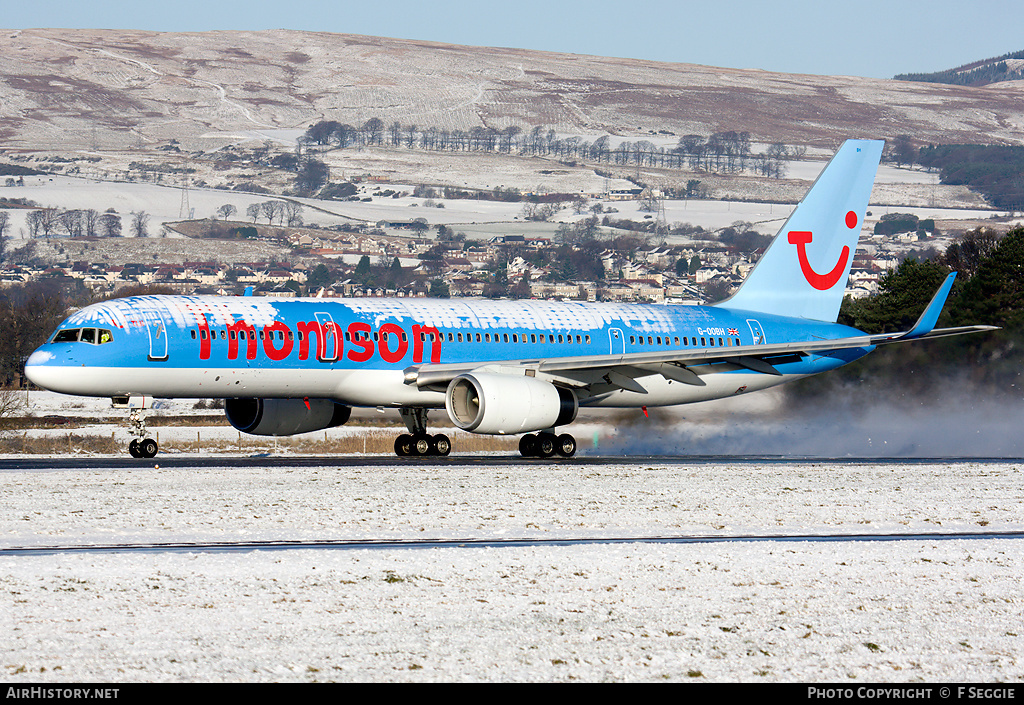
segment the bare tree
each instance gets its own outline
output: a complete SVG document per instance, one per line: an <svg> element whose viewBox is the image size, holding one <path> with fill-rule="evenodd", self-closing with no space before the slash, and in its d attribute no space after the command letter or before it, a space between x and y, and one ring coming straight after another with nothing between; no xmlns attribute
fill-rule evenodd
<svg viewBox="0 0 1024 705"><path fill-rule="evenodd" d="M6 260L7 247L10 237L7 233L9 222L9 213L5 210L0 211L0 263Z"/></svg>
<svg viewBox="0 0 1024 705"><path fill-rule="evenodd" d="M94 209L86 209L82 211L82 224L84 235L87 237L94 237L98 235L99 218L100 216L99 212Z"/></svg>
<svg viewBox="0 0 1024 705"><path fill-rule="evenodd" d="M144 238L149 236L148 233L148 223L151 217L144 211L131 212L131 229L134 237Z"/></svg>
<svg viewBox="0 0 1024 705"><path fill-rule="evenodd" d="M261 212L261 205L258 203L253 203L248 205L246 209L246 216L252 219L253 223L255 224Z"/></svg>
<svg viewBox="0 0 1024 705"><path fill-rule="evenodd" d="M112 210L108 210L99 217L99 231L102 237L121 237L122 233L122 225L120 216Z"/></svg>
<svg viewBox="0 0 1024 705"><path fill-rule="evenodd" d="M237 213L237 209L234 205L230 204L224 204L217 209L217 214L224 220L226 220Z"/></svg>
<svg viewBox="0 0 1024 705"><path fill-rule="evenodd" d="M302 225L302 214L303 208L302 204L292 201L286 201L284 204L284 216L289 227L297 227Z"/></svg>
<svg viewBox="0 0 1024 705"><path fill-rule="evenodd" d="M68 237L75 237L81 234L81 220L80 211L76 210L66 210L59 213L56 217L56 222Z"/></svg>
<svg viewBox="0 0 1024 705"><path fill-rule="evenodd" d="M41 229L42 212L38 210L32 210L26 216L26 225L28 229L30 237L34 238L38 237Z"/></svg>
<svg viewBox="0 0 1024 705"><path fill-rule="evenodd" d="M261 214L268 219L268 225L273 223L273 220L278 217L281 211L281 205L278 201L268 200L259 204L260 206Z"/></svg>

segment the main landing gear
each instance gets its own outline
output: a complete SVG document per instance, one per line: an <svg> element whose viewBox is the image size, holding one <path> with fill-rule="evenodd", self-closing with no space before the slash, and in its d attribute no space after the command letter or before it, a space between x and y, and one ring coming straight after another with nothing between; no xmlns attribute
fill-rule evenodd
<svg viewBox="0 0 1024 705"><path fill-rule="evenodd" d="M400 435L395 442L394 449L397 456L426 456L430 455L447 456L451 451L451 440L446 434L429 435L426 430L427 414L427 409L421 408L400 408L400 414L410 433Z"/></svg>
<svg viewBox="0 0 1024 705"><path fill-rule="evenodd" d="M567 458L574 456L577 449L576 439L568 433L557 435L549 430L536 434L526 434L520 440L519 449L522 457L548 458L556 455Z"/></svg>
<svg viewBox="0 0 1024 705"><path fill-rule="evenodd" d="M402 408L399 412L410 433L400 435L395 442L394 448L397 456L447 456L451 450L451 442L448 436L444 434L431 435L427 433L427 409L419 408ZM526 434L520 439L519 449L522 456L530 458L550 458L556 456L567 458L573 457L577 450L577 441L570 433L555 434L553 428L536 434Z"/></svg>

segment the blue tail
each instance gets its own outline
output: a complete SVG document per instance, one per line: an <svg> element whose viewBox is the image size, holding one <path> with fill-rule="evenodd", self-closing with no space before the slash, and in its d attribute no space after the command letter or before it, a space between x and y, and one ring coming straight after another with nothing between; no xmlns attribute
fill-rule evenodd
<svg viewBox="0 0 1024 705"><path fill-rule="evenodd" d="M734 295L717 305L721 307L833 322L837 319L884 142L864 140L848 140L834 156L774 239L766 252Z"/></svg>

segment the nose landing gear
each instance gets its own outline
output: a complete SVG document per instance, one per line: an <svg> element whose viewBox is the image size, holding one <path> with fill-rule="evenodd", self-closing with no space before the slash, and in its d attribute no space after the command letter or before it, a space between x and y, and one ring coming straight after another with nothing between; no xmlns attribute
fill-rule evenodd
<svg viewBox="0 0 1024 705"><path fill-rule="evenodd" d="M135 458L151 458L157 455L159 448L157 442L153 439L148 437L148 431L146 425L145 411L152 407L153 398L141 396L130 396L126 397L112 397L112 407L128 410L128 421L130 432L134 437L128 448L130 455Z"/></svg>

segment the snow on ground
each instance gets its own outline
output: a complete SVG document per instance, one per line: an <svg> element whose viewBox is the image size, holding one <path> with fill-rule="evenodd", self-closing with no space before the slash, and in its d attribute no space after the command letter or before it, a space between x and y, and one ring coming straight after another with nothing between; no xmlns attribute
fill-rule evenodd
<svg viewBox="0 0 1024 705"><path fill-rule="evenodd" d="M766 542L425 549L332 550L0 556L0 588L4 595L1 680L34 682L131 681L839 681L847 682L1018 681L1023 677L1024 557L1014 539L948 541L925 539L894 542ZM642 458L599 466L542 463L508 466L397 463L393 466L207 468L198 457L195 467L157 470L147 462L134 469L0 472L0 546L188 540L478 538L949 532L1024 529L1021 463L848 464L773 462L646 464Z"/></svg>
<svg viewBox="0 0 1024 705"><path fill-rule="evenodd" d="M423 218L431 225L444 224L481 234L519 234L551 237L557 223L524 222L521 203L435 198L430 200L412 197L371 197L376 189L412 193L414 181L366 186L360 196L371 201L344 202L301 199L304 221L324 228L354 221L372 223ZM596 193L606 188L631 188L632 184L615 178L609 182L584 168L563 168L556 163L518 158L496 159L487 154L440 154L379 150L371 153L345 152L336 157L355 175L383 163L398 162L395 175L444 184L452 173L466 173L467 183L475 187L514 186L529 190ZM106 210L112 208L121 215L123 235L130 235L131 213L143 211L149 215L148 231L151 236L159 235L164 224L184 220L182 185L110 182L83 177L25 176L23 186L5 186L0 191L5 198L24 198L49 208ZM979 199L965 197L966 189L938 185L936 174L881 165L872 203L899 204L874 207L868 225L887 212L911 212L922 218L965 220L989 218L997 212L980 208L938 208L944 202L962 205ZM781 226L795 205L770 202L792 186L757 182L760 202L751 202L750 183L740 187L722 181L723 194L739 195L738 200L665 200L663 217L668 224L687 223L714 231L739 221L752 222L763 232L773 233ZM195 218L216 218L218 208L229 203L237 208L236 220L244 220L247 206L276 197L210 188L190 188L187 195L188 212ZM800 198L826 162L791 162L789 178L806 181L806 186L793 191L792 198ZM605 202L615 218L638 220L655 216L641 210L639 201ZM8 210L12 237L27 237L26 209ZM568 206L552 220L573 222L590 214L574 215ZM451 160L460 162L453 170Z"/></svg>

